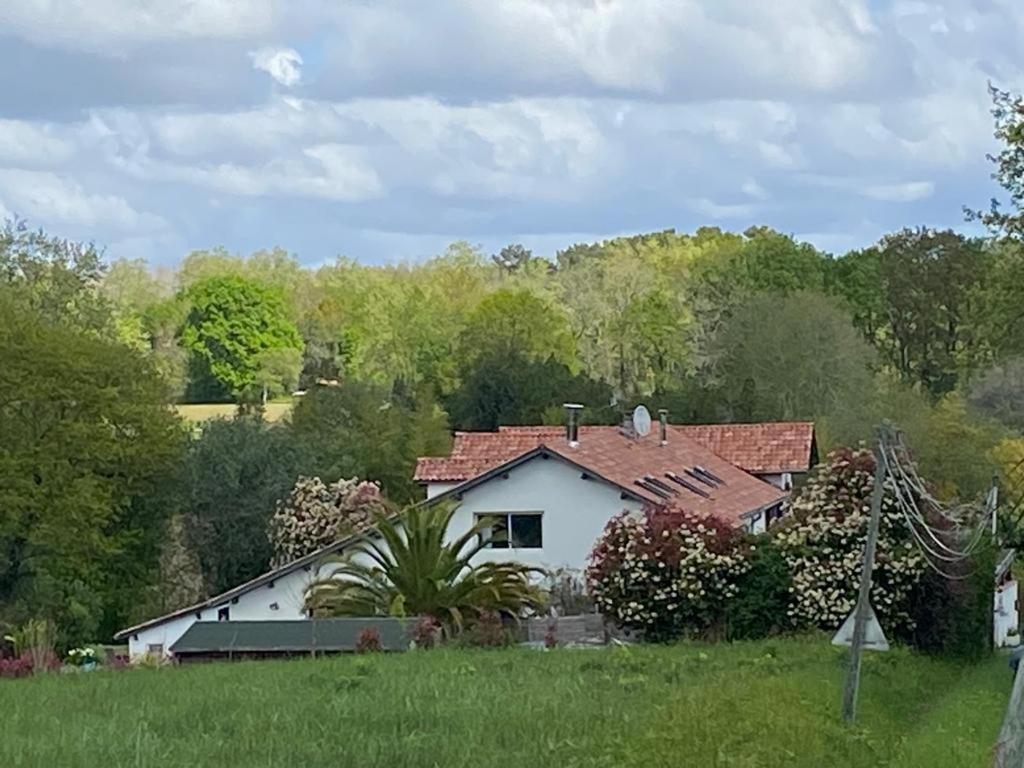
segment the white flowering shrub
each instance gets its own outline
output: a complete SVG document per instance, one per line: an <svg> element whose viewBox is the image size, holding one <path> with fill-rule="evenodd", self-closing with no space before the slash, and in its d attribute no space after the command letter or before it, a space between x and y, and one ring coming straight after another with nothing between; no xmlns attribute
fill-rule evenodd
<svg viewBox="0 0 1024 768"><path fill-rule="evenodd" d="M737 581L747 567L740 548L742 536L738 530L716 518L669 510L649 510L642 513L624 512L610 521L591 553L586 575L588 587L599 610L622 627L639 632L649 639L667 640L688 632L703 632L723 622L727 602L737 594Z"/></svg>
<svg viewBox="0 0 1024 768"><path fill-rule="evenodd" d="M328 485L316 477L300 477L287 497L279 502L269 524L268 536L274 549L273 566L278 567L335 542L343 537L371 528L377 514L386 512L387 506L378 484L354 479L343 479Z"/></svg>
<svg viewBox="0 0 1024 768"><path fill-rule="evenodd" d="M788 565L791 577L789 617L792 626L835 630L846 618L856 604L870 514L870 503L874 481L875 458L869 450L840 449L830 454L792 503L790 513L774 530L773 538ZM887 484L883 500L871 595L871 602L884 628L905 636L914 626L909 604L910 595L922 578L926 564L912 539L912 535L899 509L894 489Z"/></svg>

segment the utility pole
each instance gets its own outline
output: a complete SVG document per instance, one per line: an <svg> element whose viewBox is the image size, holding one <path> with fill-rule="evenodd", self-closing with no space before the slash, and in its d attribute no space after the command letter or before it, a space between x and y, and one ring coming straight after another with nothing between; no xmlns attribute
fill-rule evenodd
<svg viewBox="0 0 1024 768"><path fill-rule="evenodd" d="M881 510L886 474L884 452L887 438L886 426L882 425L878 431L878 441L875 451L876 464L871 502L870 517L853 631L848 671L843 696L843 720L851 725L855 720L860 678L861 658L870 606L870 591L872 583L872 574L879 530Z"/></svg>

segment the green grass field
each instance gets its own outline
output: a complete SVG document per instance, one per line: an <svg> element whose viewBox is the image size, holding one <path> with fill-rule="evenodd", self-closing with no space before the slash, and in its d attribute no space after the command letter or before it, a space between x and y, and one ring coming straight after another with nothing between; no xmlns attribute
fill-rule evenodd
<svg viewBox="0 0 1024 768"><path fill-rule="evenodd" d="M217 418L231 419L237 413L237 405L233 403L210 403L206 404L181 404L173 406L174 410L184 419L189 422L200 423ZM270 423L279 421L291 412L293 401L289 399L280 401L272 401L267 403L264 413L264 420Z"/></svg>
<svg viewBox="0 0 1024 768"><path fill-rule="evenodd" d="M713 646L691 645L541 652L520 649L465 651L450 650L309 660L203 665L0 681L0 766L165 766L386 768L661 766L771 768L777 766L819 768L823 766L965 768L988 766L1012 682L1003 656L971 667L920 657L901 650L866 657L859 723L851 729L838 722L843 655L821 638Z"/></svg>

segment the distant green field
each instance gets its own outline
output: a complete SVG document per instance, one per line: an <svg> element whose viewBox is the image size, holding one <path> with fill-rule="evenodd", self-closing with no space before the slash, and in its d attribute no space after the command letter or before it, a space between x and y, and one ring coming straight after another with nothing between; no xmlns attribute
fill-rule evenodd
<svg viewBox="0 0 1024 768"><path fill-rule="evenodd" d="M920 657L901 650L866 657L859 723L851 729L838 722L843 655L821 638L710 646L695 645L544 652L525 650L436 651L295 661L230 663L0 681L0 766L116 766L361 767L402 768L549 768L682 766L751 768L847 766L855 768L970 768L988 766L1012 680L1002 656L971 667Z"/></svg>
<svg viewBox="0 0 1024 768"><path fill-rule="evenodd" d="M186 421L198 423L217 418L232 418L237 410L237 405L230 403L214 403L210 404L180 404L172 406ZM267 422L275 422L285 417L291 410L293 404L291 400L270 402L265 408L264 417Z"/></svg>

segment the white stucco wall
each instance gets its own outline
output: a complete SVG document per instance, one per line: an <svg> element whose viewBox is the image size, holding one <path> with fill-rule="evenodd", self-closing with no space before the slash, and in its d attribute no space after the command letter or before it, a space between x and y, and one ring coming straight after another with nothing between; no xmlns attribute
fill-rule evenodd
<svg viewBox="0 0 1024 768"><path fill-rule="evenodd" d="M618 489L598 480L583 480L579 470L556 458L543 459L538 457L510 470L507 479L498 477L464 492L449 530L450 538L456 538L475 524L478 514L529 512L542 514L542 547L538 549L490 549L481 551L474 560L512 560L547 569L566 568L583 571L592 548L610 518L626 509L637 510L643 506L638 502L622 499ZM265 584L237 597L234 603L227 601L210 607L137 632L129 637L129 654L134 657L145 654L151 645L162 645L165 654L195 621L216 621L220 607L229 607L229 620L283 620L304 618L303 601L305 588L317 574L315 569L307 570L301 568L275 580L272 586Z"/></svg>
<svg viewBox="0 0 1024 768"><path fill-rule="evenodd" d="M994 599L994 643L997 648L1007 645L1007 637L1011 628L1016 630L1019 626L1020 620L1017 604L1018 590L1018 581L1011 580L996 588Z"/></svg>
<svg viewBox="0 0 1024 768"><path fill-rule="evenodd" d="M129 637L129 654L132 658L145 654L151 645L162 645L165 656L170 648L195 621L217 621L219 609L227 607L229 611L229 620L291 620L304 618L303 599L305 588L315 576L315 571L300 568L277 579L271 584L262 585L236 598L237 602L226 601L200 611L187 614L158 625L141 630Z"/></svg>
<svg viewBox="0 0 1024 768"><path fill-rule="evenodd" d="M542 514L542 549L484 549L476 556L476 560L514 560L529 565L552 569L564 567L580 570L584 569L591 549L610 518L625 509L641 509L639 502L621 499L619 489L598 480L583 480L579 470L556 458L543 459L538 457L510 470L506 480L499 476L465 492L452 521L451 530L454 536L474 525L478 515L515 512L538 512Z"/></svg>
<svg viewBox="0 0 1024 768"><path fill-rule="evenodd" d="M434 482L426 484L426 498L430 499L454 487L460 483L457 482Z"/></svg>

